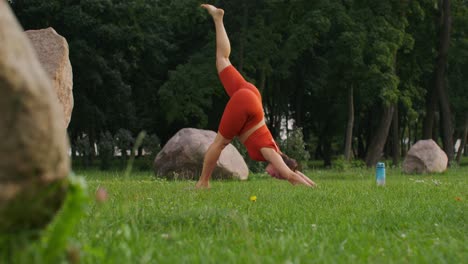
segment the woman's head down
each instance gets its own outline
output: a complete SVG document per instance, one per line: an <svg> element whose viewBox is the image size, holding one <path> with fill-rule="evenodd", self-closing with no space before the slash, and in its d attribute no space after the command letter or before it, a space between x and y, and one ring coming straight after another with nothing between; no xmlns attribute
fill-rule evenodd
<svg viewBox="0 0 468 264"><path fill-rule="evenodd" d="M299 166L299 165L296 160L289 157L283 153L279 152L281 153L279 153L282 158L284 162L291 171L296 172ZM265 169L265 170L269 175L275 178L282 179L283 177L281 176L279 171L270 163L270 165L269 163Z"/></svg>
<svg viewBox="0 0 468 264"><path fill-rule="evenodd" d="M283 153L280 153L281 156L286 165L293 171L296 171L299 167L299 165L297 161L296 160L289 157Z"/></svg>

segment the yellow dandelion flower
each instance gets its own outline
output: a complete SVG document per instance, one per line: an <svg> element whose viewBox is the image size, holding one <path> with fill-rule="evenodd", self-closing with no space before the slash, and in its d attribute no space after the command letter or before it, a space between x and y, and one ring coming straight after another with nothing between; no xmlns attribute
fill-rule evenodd
<svg viewBox="0 0 468 264"><path fill-rule="evenodd" d="M257 197L255 196L251 196L250 199L250 201L255 202L257 199Z"/></svg>

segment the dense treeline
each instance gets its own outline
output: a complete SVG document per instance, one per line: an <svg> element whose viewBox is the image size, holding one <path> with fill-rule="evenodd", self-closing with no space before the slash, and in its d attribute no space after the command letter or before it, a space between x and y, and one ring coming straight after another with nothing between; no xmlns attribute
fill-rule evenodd
<svg viewBox="0 0 468 264"><path fill-rule="evenodd" d="M467 139L468 118L468 2L464 0L375 1L371 0L254 0L232 0L214 2L226 10L225 23L232 45L231 62L262 92L267 122L275 136L279 136L284 120L294 119L294 128L301 128L311 156L329 165L337 155L364 160L370 167L383 155L397 163L410 144L422 138L433 138L441 144L451 160L455 158L454 145L457 138ZM85 138L89 142L96 142L125 129L136 135L141 129L158 136L164 142L183 126L216 130L227 98L216 76L214 29L211 19L199 6L199 0L131 0L127 1L105 0L14 0L11 4L24 29L52 27L68 40L73 68L75 105L68 133L74 146Z"/></svg>

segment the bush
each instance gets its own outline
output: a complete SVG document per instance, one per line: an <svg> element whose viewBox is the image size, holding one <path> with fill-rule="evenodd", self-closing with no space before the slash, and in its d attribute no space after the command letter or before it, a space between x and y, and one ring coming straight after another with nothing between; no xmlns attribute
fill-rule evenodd
<svg viewBox="0 0 468 264"><path fill-rule="evenodd" d="M353 160L347 161L342 154L341 156L340 156L332 162L332 168L335 169L342 171L344 171L348 170L352 168L358 168L363 169L361 168L366 168L366 165L364 161L362 160Z"/></svg>
<svg viewBox="0 0 468 264"><path fill-rule="evenodd" d="M367 168L367 166L365 162L366 161L364 161L360 159L354 159L356 160L351 160L351 166L354 168Z"/></svg>
<svg viewBox="0 0 468 264"><path fill-rule="evenodd" d="M145 151L150 153L150 156L154 157L158 154L161 149L161 147L160 140L158 136L154 134L150 134L152 135L149 135L144 138L142 146Z"/></svg>
<svg viewBox="0 0 468 264"><path fill-rule="evenodd" d="M110 132L104 132L106 133L101 133L100 138L98 145L98 149L99 157L101 162L100 165L100 169L105 170L110 168L111 161L113 157L114 153L114 140Z"/></svg>
<svg viewBox="0 0 468 264"><path fill-rule="evenodd" d="M303 167L300 169L305 169L306 165L310 158L310 154L306 149L306 144L304 141L303 135L302 128L296 128L295 130L289 131L286 139L278 141L280 146L281 151L290 157L297 160Z"/></svg>
<svg viewBox="0 0 468 264"><path fill-rule="evenodd" d="M121 151L122 158L127 158L127 150L132 150L135 139L133 137L131 132L125 129L120 128L117 132L114 137L115 143L116 145Z"/></svg>
<svg viewBox="0 0 468 264"><path fill-rule="evenodd" d="M92 150L92 148L91 144L87 135L82 135L75 141L76 150L79 154L79 156L82 156L83 166L86 167L90 166L90 158Z"/></svg>
<svg viewBox="0 0 468 264"><path fill-rule="evenodd" d="M161 145L160 140L158 136L154 134L153 134L146 136L143 140L142 146L141 146L145 151L144 162L140 163L138 167L141 170L150 170L152 169L154 160L156 156L160 151L161 149Z"/></svg>
<svg viewBox="0 0 468 264"><path fill-rule="evenodd" d="M350 167L351 169L351 163L345 159L344 160L344 156L340 156L332 162L332 168L341 171L347 171Z"/></svg>

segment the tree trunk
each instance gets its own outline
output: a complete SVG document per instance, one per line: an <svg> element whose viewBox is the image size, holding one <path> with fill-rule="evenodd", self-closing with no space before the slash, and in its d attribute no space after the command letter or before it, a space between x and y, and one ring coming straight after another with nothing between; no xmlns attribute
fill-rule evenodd
<svg viewBox="0 0 468 264"><path fill-rule="evenodd" d="M465 156L466 154L466 143L468 135L468 114L466 114L465 122L464 126L464 130L462 134L461 141L461 143L458 149L456 160L457 164L460 165L461 158L463 150L465 149Z"/></svg>
<svg viewBox="0 0 468 264"><path fill-rule="evenodd" d="M304 98L304 87L301 81L296 81L296 85L293 87L296 87L296 97L295 118L295 123L297 127L299 127L303 128L304 127L303 120L302 116L303 118ZM296 76L299 80L303 80L302 72L300 71L296 71L298 72Z"/></svg>
<svg viewBox="0 0 468 264"><path fill-rule="evenodd" d="M319 140L319 141L316 148L314 158L315 160L319 160L323 155L322 146L321 140Z"/></svg>
<svg viewBox="0 0 468 264"><path fill-rule="evenodd" d="M71 151L71 157L72 163L74 160L75 162L77 157L76 152L76 145L70 143ZM71 132L70 135L70 142L76 142L77 136L76 138L76 133Z"/></svg>
<svg viewBox="0 0 468 264"><path fill-rule="evenodd" d="M383 154L382 160L383 159L385 160L392 155L392 148L393 144L392 141L392 137L389 136L387 139L385 145L384 143ZM391 135L391 127L390 125L389 131L389 135Z"/></svg>
<svg viewBox="0 0 468 264"><path fill-rule="evenodd" d="M426 115L424 119L423 126L423 132L422 139L432 139L433 137L434 122L435 118L435 114L437 99L437 92L433 86L430 86L431 88L428 92L426 99Z"/></svg>
<svg viewBox="0 0 468 264"><path fill-rule="evenodd" d="M368 113L366 121L366 127L364 131L365 135L365 139L363 142L365 143L364 147L363 158L365 161L367 153L369 149L371 141L371 138L374 133L372 125L373 122L372 121L374 117L373 114L374 114L372 111L368 110Z"/></svg>
<svg viewBox="0 0 468 264"><path fill-rule="evenodd" d="M361 134L360 132L358 135L358 155L359 159L365 159L365 149L363 137L362 133L362 129L360 129Z"/></svg>
<svg viewBox="0 0 468 264"><path fill-rule="evenodd" d="M268 111L267 118L268 124L267 124L273 137L276 138L280 135L279 134L281 123L281 116L274 98L269 98L267 103L268 107Z"/></svg>
<svg viewBox="0 0 468 264"><path fill-rule="evenodd" d="M440 118L440 114L437 109L437 107L436 106L436 110L434 114L433 124L432 135L432 139L436 142L438 142L439 137L441 128Z"/></svg>
<svg viewBox="0 0 468 264"><path fill-rule="evenodd" d="M394 166L397 166L399 162L400 148L399 124L399 120L398 115L399 115L398 110L398 106L396 103L393 115L392 124L392 161Z"/></svg>
<svg viewBox="0 0 468 264"><path fill-rule="evenodd" d="M96 129L92 128L90 133L89 134L90 152L88 158L88 164L90 168L93 164L96 156L95 148L96 136L95 130Z"/></svg>
<svg viewBox="0 0 468 264"><path fill-rule="evenodd" d="M257 87L259 90L260 94L264 95L263 94L263 92L265 88L266 82L266 73L265 69L260 69L260 75L259 86Z"/></svg>
<svg viewBox="0 0 468 264"><path fill-rule="evenodd" d="M72 161L76 161L77 156L76 153L76 147L73 145L71 145L71 159Z"/></svg>
<svg viewBox="0 0 468 264"><path fill-rule="evenodd" d="M414 125L413 136L412 143L410 145L410 149L411 147L411 146L415 144L418 140L418 125L415 121Z"/></svg>
<svg viewBox="0 0 468 264"><path fill-rule="evenodd" d="M443 18L443 26L439 38L440 43L439 50L435 72L435 86L439 97L441 117L440 116L441 121L443 145L445 151L448 157L449 163L453 160L454 155L453 136L453 129L452 118L447 90L445 86L444 87L445 82L447 58L449 46L450 37L451 23L450 0L444 0L442 12Z"/></svg>
<svg viewBox="0 0 468 264"><path fill-rule="evenodd" d="M367 166L370 167L374 166L381 157L383 149L385 145L387 138L392 119L394 110L394 104L389 106L384 106L384 109L377 132L373 136L370 142L365 161Z"/></svg>
<svg viewBox="0 0 468 264"><path fill-rule="evenodd" d="M331 151L332 151L331 147L331 143L330 139L325 136L324 140L323 149L323 157L324 165L327 169L328 168L331 166Z"/></svg>
<svg viewBox="0 0 468 264"><path fill-rule="evenodd" d="M139 146L141 147L138 147L137 152L137 156L135 157L140 158L143 156L143 147Z"/></svg>
<svg viewBox="0 0 468 264"><path fill-rule="evenodd" d="M349 161L351 157L351 151L353 134L354 114L353 90L353 88L352 84L349 89L348 98L348 119L346 133L344 157L346 161Z"/></svg>
<svg viewBox="0 0 468 264"><path fill-rule="evenodd" d="M274 82L272 86L274 93L273 92L274 96L272 99L273 103L273 105L275 105L272 119L273 123L272 128L273 126L273 131L271 131L274 137L277 138L280 136L282 118L280 106L281 88L280 84L278 82Z"/></svg>
<svg viewBox="0 0 468 264"><path fill-rule="evenodd" d="M412 145L412 135L411 131L412 131L411 127L411 123L408 123L408 140L406 149L408 152L411 147ZM405 154L406 156L406 153Z"/></svg>
<svg viewBox="0 0 468 264"><path fill-rule="evenodd" d="M407 146L405 142L406 136L405 137L407 126L407 122L405 118L404 118L400 127L402 128L402 130L400 134L400 157L404 157L406 155L407 147Z"/></svg>

